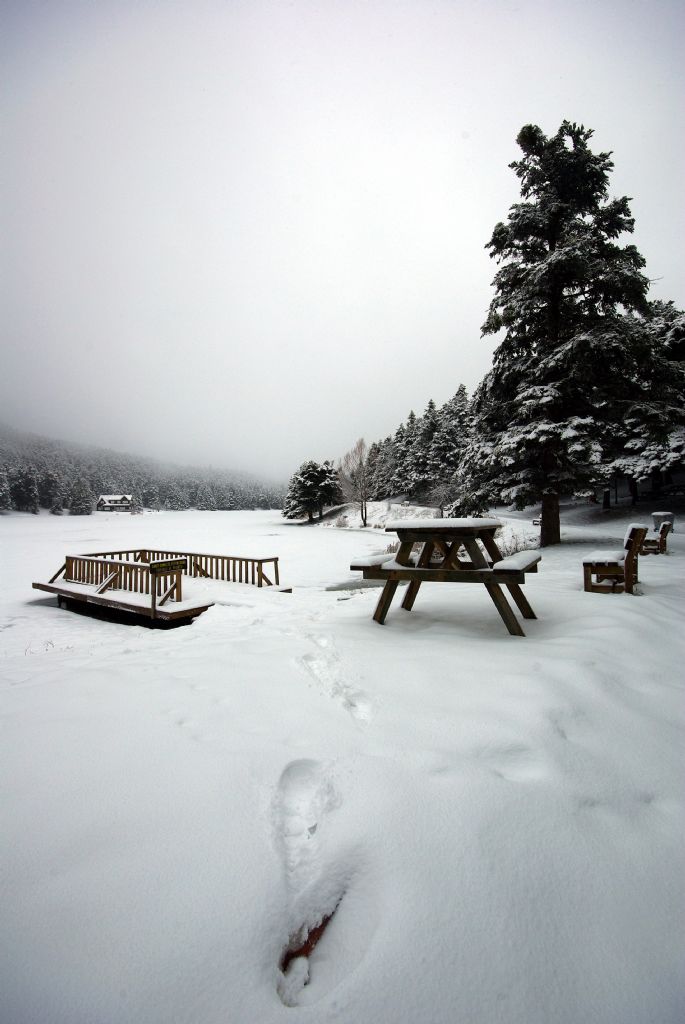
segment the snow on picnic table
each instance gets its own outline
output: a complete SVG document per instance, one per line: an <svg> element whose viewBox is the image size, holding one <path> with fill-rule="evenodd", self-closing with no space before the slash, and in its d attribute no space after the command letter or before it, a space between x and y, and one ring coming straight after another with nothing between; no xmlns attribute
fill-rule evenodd
<svg viewBox="0 0 685 1024"><path fill-rule="evenodd" d="M526 638L510 637L482 587L423 587L410 616L394 605L383 628L370 619L379 591L361 588L349 562L386 548L387 533L299 527L268 513L170 513L134 517L100 514L85 518L15 515L0 517L0 596L3 960L0 969L0 1019L11 1024L211 1024L269 1024L275 1022L534 1024L669 1024L683 1019L683 654L681 622L685 536L669 535L669 555L640 559L641 596L583 594L581 562L586 548L618 543L628 521L577 523L563 532L570 542L544 551L539 573L527 578L525 591L539 618L526 624ZM55 599L31 590L31 580L50 578L67 552L150 545L280 559L282 581L295 588L292 595L235 587L191 626L167 632L111 623L57 608ZM338 909L310 961L310 984L285 988L277 966L290 934L337 905Z"/></svg>

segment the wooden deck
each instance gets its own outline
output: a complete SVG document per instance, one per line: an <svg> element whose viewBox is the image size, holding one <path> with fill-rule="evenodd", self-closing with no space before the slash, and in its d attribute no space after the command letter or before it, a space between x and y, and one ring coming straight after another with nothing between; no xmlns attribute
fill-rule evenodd
<svg viewBox="0 0 685 1024"><path fill-rule="evenodd" d="M98 594L93 586L63 582L59 584L34 582L32 588L57 595L60 607L63 601L76 601L125 612L149 619L157 619L161 621L188 620L196 617L212 606L213 602L195 603L191 601L182 601L156 608L154 615L150 603L133 600L137 594L121 591L109 592L105 595Z"/></svg>
<svg viewBox="0 0 685 1024"><path fill-rule="evenodd" d="M290 592L288 588L280 587L278 558L253 559L236 556L158 550L149 547L80 555L67 555L60 569L46 582L33 582L33 588L57 595L59 605L64 601L79 602L164 622L187 621L201 614L214 604L205 593L200 597L184 593L183 578L243 584L259 587L272 587L276 590Z"/></svg>

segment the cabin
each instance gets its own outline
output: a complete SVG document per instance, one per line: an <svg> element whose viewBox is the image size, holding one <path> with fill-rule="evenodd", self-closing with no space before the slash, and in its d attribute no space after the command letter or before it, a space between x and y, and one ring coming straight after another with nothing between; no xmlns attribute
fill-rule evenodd
<svg viewBox="0 0 685 1024"><path fill-rule="evenodd" d="M96 511L105 511L110 512L115 511L132 512L133 508L133 495L100 495L96 504Z"/></svg>

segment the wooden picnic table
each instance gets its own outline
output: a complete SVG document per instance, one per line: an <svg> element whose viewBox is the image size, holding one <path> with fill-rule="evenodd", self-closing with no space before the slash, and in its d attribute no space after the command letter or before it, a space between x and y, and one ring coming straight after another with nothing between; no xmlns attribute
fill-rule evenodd
<svg viewBox="0 0 685 1024"><path fill-rule="evenodd" d="M395 555L386 554L357 560L350 569L362 571L365 579L384 580L385 584L373 617L376 622L383 625L398 586L403 581L410 582L401 607L408 611L412 609L422 582L483 583L510 634L524 636L523 630L503 591L505 586L524 619L536 619L535 613L521 590L527 572L536 572L541 556L536 551L523 551L507 557L502 556L493 535L503 525L498 519L470 518L400 520L386 524L386 531L396 533L399 539L399 548ZM418 543L418 556L412 553Z"/></svg>

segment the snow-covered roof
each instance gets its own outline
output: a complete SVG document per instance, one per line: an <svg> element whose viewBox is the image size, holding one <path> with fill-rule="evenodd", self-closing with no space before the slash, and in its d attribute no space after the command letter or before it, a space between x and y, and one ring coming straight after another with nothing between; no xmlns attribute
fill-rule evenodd
<svg viewBox="0 0 685 1024"><path fill-rule="evenodd" d="M101 501L111 502L128 501L132 501L133 496L130 494L114 494L110 495L106 494L101 494L98 500Z"/></svg>

